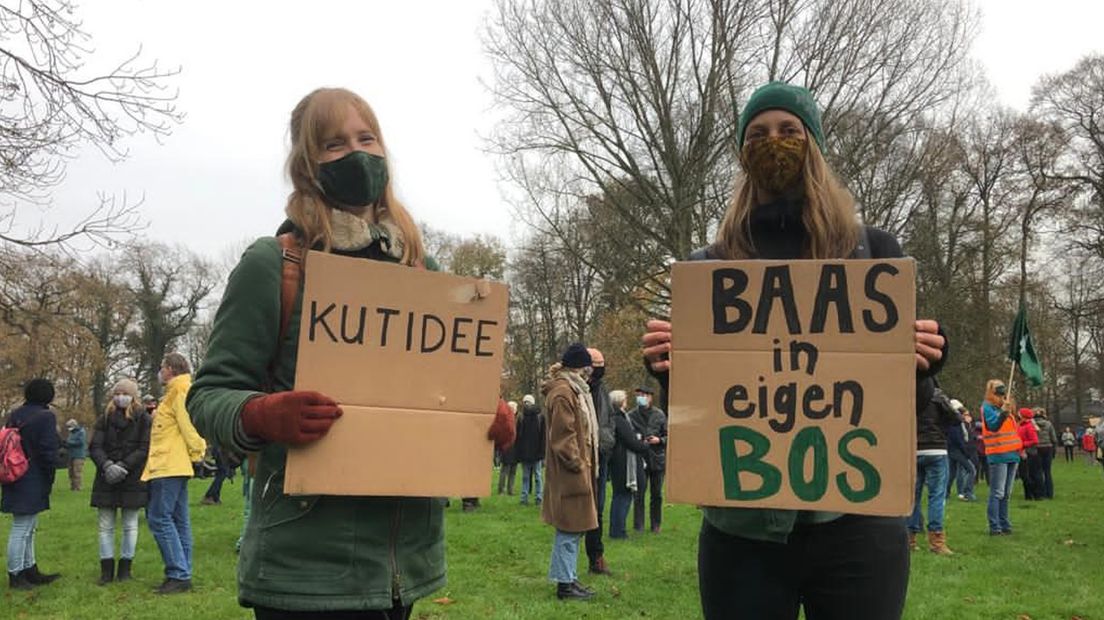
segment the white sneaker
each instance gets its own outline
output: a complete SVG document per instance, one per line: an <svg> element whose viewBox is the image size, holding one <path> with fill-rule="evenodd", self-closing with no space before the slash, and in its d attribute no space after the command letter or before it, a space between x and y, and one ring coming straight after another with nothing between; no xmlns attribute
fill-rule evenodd
<svg viewBox="0 0 1104 620"><path fill-rule="evenodd" d="M959 500L966 501L968 501L968 499L962 494L958 494L957 496Z"/></svg>

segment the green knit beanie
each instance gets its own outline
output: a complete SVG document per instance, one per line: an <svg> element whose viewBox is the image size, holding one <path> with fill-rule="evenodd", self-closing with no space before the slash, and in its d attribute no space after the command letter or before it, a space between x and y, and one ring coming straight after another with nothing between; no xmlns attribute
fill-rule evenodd
<svg viewBox="0 0 1104 620"><path fill-rule="evenodd" d="M780 82L770 82L755 91L748 100L743 110L739 115L738 140L738 147L742 148L746 129L749 123L756 115L767 110L778 109L794 114L801 119L806 129L811 133L819 148L823 153L825 145L819 109L810 92L805 88Z"/></svg>

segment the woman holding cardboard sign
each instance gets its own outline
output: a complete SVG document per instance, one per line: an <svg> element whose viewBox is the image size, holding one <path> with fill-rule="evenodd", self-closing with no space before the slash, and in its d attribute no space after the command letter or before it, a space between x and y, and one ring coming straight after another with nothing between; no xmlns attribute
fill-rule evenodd
<svg viewBox="0 0 1104 620"><path fill-rule="evenodd" d="M336 401L321 393L293 390L298 344L284 329L299 322L302 280L290 279L292 295L287 297L285 261L298 261L308 249L433 269L413 220L395 196L389 178L386 151L374 112L360 97L345 89L319 89L306 96L292 111L287 171L293 186L286 208L287 218L278 238L266 237L252 243L231 275L214 323L205 361L188 396L187 406L202 434L221 446L240 452L259 452L250 516L243 537L239 575L239 602L255 609L256 618L409 618L413 602L445 585L443 498L288 496L282 492L287 445L306 445L324 436L343 411ZM508 407L500 406L488 437L507 444L513 439Z"/></svg>
<svg viewBox="0 0 1104 620"><path fill-rule="evenodd" d="M805 511L705 507L698 554L701 601L705 618L797 619L801 606L809 620L828 618L899 618L903 609L909 573L908 537L904 519ZM751 97L739 118L738 137L742 174L732 202L723 218L716 243L691 255L692 260L727 259L774 259L893 258L903 256L897 241L886 232L860 226L853 199L831 171L822 154L824 142L818 107L807 89L776 82L761 87ZM917 412L926 407L935 387L931 379L942 365L948 347L936 321L916 321ZM665 321L649 321L643 340L647 364L666 390L672 325Z"/></svg>

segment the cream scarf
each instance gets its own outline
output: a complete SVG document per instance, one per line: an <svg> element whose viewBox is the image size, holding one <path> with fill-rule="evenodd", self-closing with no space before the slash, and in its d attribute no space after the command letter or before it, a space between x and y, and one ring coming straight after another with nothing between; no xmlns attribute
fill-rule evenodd
<svg viewBox="0 0 1104 620"><path fill-rule="evenodd" d="M330 209L330 218L333 235L332 246L335 250L354 251L362 249L372 244L375 240L380 239L381 250L391 257L398 260L402 259L405 243L401 229L388 216L376 222L373 208L368 208L362 217L339 209Z"/></svg>
<svg viewBox="0 0 1104 620"><path fill-rule="evenodd" d="M566 380L576 393L581 411L584 413L587 427L584 431L589 435L592 448L591 463L593 468L597 468L598 462L598 421L589 386L577 372L561 369L558 375Z"/></svg>

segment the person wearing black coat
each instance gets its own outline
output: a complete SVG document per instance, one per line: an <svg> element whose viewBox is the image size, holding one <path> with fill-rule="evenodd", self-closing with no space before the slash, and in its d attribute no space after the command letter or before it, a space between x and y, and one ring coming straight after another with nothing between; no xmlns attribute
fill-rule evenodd
<svg viewBox="0 0 1104 620"><path fill-rule="evenodd" d="M626 521L639 481L637 477L637 462L649 452L649 445L641 440L639 435L629 421L623 409L625 397L623 391L616 394L611 393L613 404L611 416L614 424L615 444L611 451L610 464L610 478L613 488L613 492L610 511L609 537L615 539L627 538Z"/></svg>
<svg viewBox="0 0 1104 620"><path fill-rule="evenodd" d="M522 465L522 485L520 499L521 505L528 505L530 493L534 495L536 505L541 505L543 497L543 460L545 452L546 432L546 423L532 395L525 395L523 399L522 412L517 423L517 438L514 446L516 461Z"/></svg>
<svg viewBox="0 0 1104 620"><path fill-rule="evenodd" d="M7 566L10 589L24 590L56 580L61 574L45 574L40 572L36 563L34 547L38 514L50 508L49 497L55 480L60 442L55 414L48 408L55 395L54 385L46 379L39 378L29 381L24 388L25 404L10 413L6 426L19 429L22 449L28 460L28 470L14 483L2 485L0 492L0 512L13 514L13 521L7 548Z"/></svg>
<svg viewBox="0 0 1104 620"><path fill-rule="evenodd" d="M101 573L99 584L104 585L114 580L122 581L129 580L137 543L139 510L148 504L148 485L140 479L149 453L151 418L138 398L137 384L133 380L125 379L118 382L114 388L111 402L95 424L95 431L90 448L90 455L97 469L90 505L98 509L99 554ZM118 571L116 575L114 543L117 511L121 511L122 539L119 550Z"/></svg>
<svg viewBox="0 0 1104 620"><path fill-rule="evenodd" d="M644 456L644 467L638 482L638 487L633 506L633 524L636 531L644 531L644 496L647 489L649 494L649 516L651 531L656 534L660 531L662 516L662 488L666 466L667 418L665 412L653 406L653 389L643 385L635 392L636 406L628 413L628 418L635 430L649 445L649 450Z"/></svg>

